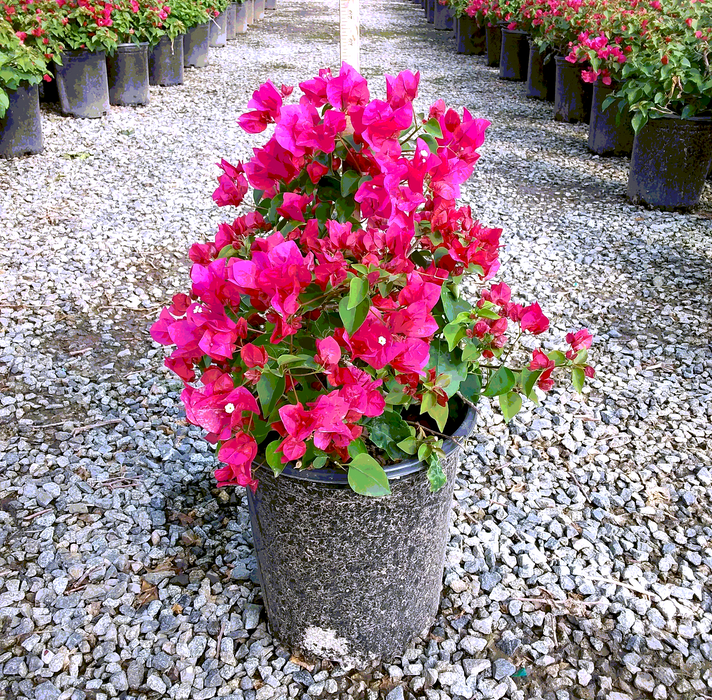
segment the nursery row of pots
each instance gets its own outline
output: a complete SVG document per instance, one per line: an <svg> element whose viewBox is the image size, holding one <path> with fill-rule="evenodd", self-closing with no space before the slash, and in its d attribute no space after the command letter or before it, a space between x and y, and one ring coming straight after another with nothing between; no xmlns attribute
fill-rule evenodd
<svg viewBox="0 0 712 700"><path fill-rule="evenodd" d="M627 192L632 201L664 209L689 210L699 203L706 177L712 177L712 118L704 117L683 118L674 114L651 118L635 133L632 123L632 115L625 102L607 99L621 88L615 80L605 85L599 77L593 84L582 79L582 66L552 52L543 55L525 31L509 28L507 22L493 23L481 22L465 13L456 18L451 8L434 0L416 0L425 10L427 21L439 30L454 30L458 53L485 56L487 66L499 68L499 79L526 82L526 95L531 98L554 102L554 120L570 123L589 123L588 149L595 154L631 157Z"/></svg>
<svg viewBox="0 0 712 700"><path fill-rule="evenodd" d="M44 149L39 102L58 102L63 114L83 118L100 118L108 112L110 105L125 106L145 105L149 103L149 86L172 86L184 83L184 67L204 68L209 62L209 47L221 47L246 31L249 25L263 18L265 9L276 9L276 0L246 0L242 3L230 3L226 10L210 21L191 28L173 40L164 34L155 45L126 43L118 45L114 53L108 56L105 51L67 50L60 53L61 64L52 65L53 80L36 85L20 85L15 91L9 91L9 106L4 116L0 118L0 156L6 158L39 153Z"/></svg>

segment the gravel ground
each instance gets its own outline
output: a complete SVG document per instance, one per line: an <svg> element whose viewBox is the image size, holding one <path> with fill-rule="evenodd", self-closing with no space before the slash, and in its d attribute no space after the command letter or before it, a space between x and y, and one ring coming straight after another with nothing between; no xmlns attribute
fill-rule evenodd
<svg viewBox="0 0 712 700"><path fill-rule="evenodd" d="M270 637L260 599L244 497L238 491L213 489L213 458L198 431L185 423L177 384L162 367L163 350L152 345L146 330L164 300L187 285L187 245L210 235L224 215L211 201L217 159L247 157L254 142L234 124L256 86L268 78L291 85L338 61L336 0L281 0L278 9L228 47L213 51L209 68L187 71L184 87L152 89L149 107L115 108L101 121L66 119L50 108L43 111L46 151L40 156L0 163L0 626L0 696L48 700L170 697L177 700L348 697L392 700L481 698L696 699L712 698L712 468L712 274L712 189L708 183L697 214L652 212L625 202L627 160L593 158L585 148L586 127L553 123L551 105L525 100L522 84L501 83L481 58L456 56L452 37L425 24L421 10L406 0L362 0L363 73L373 81L373 94L385 92L383 72L421 69L421 106L441 97L492 121L478 168L464 195L485 222L504 226L504 278L528 300L538 298L560 335L581 325L593 329L598 374L582 398L559 390L508 425L484 403L458 480L441 611L433 631L393 664L366 671L346 671L293 658Z"/></svg>

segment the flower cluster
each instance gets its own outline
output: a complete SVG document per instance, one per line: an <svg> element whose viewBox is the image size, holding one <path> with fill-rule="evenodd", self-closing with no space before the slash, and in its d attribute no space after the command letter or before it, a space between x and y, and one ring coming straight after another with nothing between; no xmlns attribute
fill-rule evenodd
<svg viewBox="0 0 712 700"><path fill-rule="evenodd" d="M567 353L548 354L548 365L536 354L517 369L504 367L505 347L522 334L537 336L550 325L537 304L517 305L505 283L484 288L476 305L460 297L458 285L464 274L476 274L484 283L497 273L500 231L475 220L469 207L457 205L461 186L471 175L489 123L436 101L425 116L414 111L420 75L408 72L386 77L386 99L372 99L366 80L346 63L336 75L327 69L301 84L299 101L287 101L294 88L265 83L255 91L238 123L250 134L273 128L272 138L245 163L220 162L221 176L213 198L219 206L240 206L251 187L256 209L220 226L213 241L192 245L191 293L176 296L151 329L155 342L174 347L165 364L185 382L184 401L189 421L206 429L223 465L216 473L219 484L257 485L251 468L258 452L278 474L289 461L300 467L345 467L353 490L373 496L389 493L383 465L415 454L427 464L432 489L445 483L439 460L442 436L457 405L497 395L507 420L518 411L522 395L536 400L535 386L548 390L554 368L568 368L578 389L583 383L590 336L584 331L572 336Z"/></svg>

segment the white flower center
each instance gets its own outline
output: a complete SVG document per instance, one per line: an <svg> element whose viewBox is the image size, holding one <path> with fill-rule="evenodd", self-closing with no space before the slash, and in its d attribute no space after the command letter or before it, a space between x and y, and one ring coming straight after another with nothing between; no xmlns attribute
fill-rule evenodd
<svg viewBox="0 0 712 700"><path fill-rule="evenodd" d="M233 403L229 403L225 405L224 409L227 414L231 414L235 411L235 407Z"/></svg>
<svg viewBox="0 0 712 700"><path fill-rule="evenodd" d="M422 149L420 152L421 157L425 159L426 157L427 159L430 154L430 151L425 149Z"/></svg>
<svg viewBox="0 0 712 700"><path fill-rule="evenodd" d="M202 307L196 306L195 308L194 306L193 312L199 314L203 312Z"/></svg>
<svg viewBox="0 0 712 700"><path fill-rule="evenodd" d="M378 343L382 346L385 346L387 342L387 340L384 336L380 336L378 339Z"/></svg>

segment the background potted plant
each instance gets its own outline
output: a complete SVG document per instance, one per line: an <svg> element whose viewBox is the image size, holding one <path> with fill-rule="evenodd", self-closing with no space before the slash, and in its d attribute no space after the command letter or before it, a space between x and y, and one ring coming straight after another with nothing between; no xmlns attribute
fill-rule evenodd
<svg viewBox="0 0 712 700"><path fill-rule="evenodd" d="M151 85L171 86L182 84L184 80L184 67L183 38L186 28L180 17L174 14L171 6L165 5L162 8L160 27L151 32L152 37L149 52L149 81Z"/></svg>
<svg viewBox="0 0 712 700"><path fill-rule="evenodd" d="M47 58L37 47L25 43L26 35L22 32L16 33L12 25L4 19L0 19L0 157L11 158L26 154L40 153L43 149L38 87L47 71Z"/></svg>
<svg viewBox="0 0 712 700"><path fill-rule="evenodd" d="M455 37L456 38L457 52L466 55L482 55L486 51L484 30L482 25L478 23L477 13L468 14L469 0L449 0L449 4L454 17Z"/></svg>
<svg viewBox="0 0 712 700"><path fill-rule="evenodd" d="M157 43L162 35L163 22L168 15L167 8L145 0L117 0L112 13L113 28L117 35L117 45L107 59L110 99L110 104L121 105L142 105L149 103L149 82L148 51L149 45Z"/></svg>
<svg viewBox="0 0 712 700"><path fill-rule="evenodd" d="M152 328L153 339L175 348L165 363L186 382L182 396L188 420L206 429L222 466L215 472L219 484L247 486L264 600L273 632L289 645L345 663L362 663L399 654L412 636L430 625L438 605L459 441L473 428L473 406L481 396L496 397L507 420L517 413L523 400L552 387L554 371L570 372L577 390L593 372L586 362L591 337L585 329L567 337L567 351L516 350L521 337L531 344L549 325L538 304L515 304L507 284L486 284L471 302L460 295L461 277L472 272L484 283L497 272L500 229L485 227L457 202L461 185L471 174L489 122L450 109L439 99L426 115L413 111L420 75L386 76L387 99L371 99L365 79L345 63L337 76L326 70L302 84L299 102L284 103L294 88L266 83L256 90L239 122L247 133L259 133L275 123L273 135L246 163L219 163L222 171L214 198L219 206L240 206L251 187L256 209L220 226L214 240L192 246L191 293L177 295Z"/></svg>
<svg viewBox="0 0 712 700"><path fill-rule="evenodd" d="M502 15L498 0L471 0L467 11L470 16L481 16L485 27L487 66L492 67L498 67L501 54L501 28L499 25L502 19Z"/></svg>
<svg viewBox="0 0 712 700"><path fill-rule="evenodd" d="M230 5L230 0L211 0L210 5L211 22L210 25L210 47L221 47L225 45L227 40L227 10Z"/></svg>
<svg viewBox="0 0 712 700"><path fill-rule="evenodd" d="M528 35L522 24L522 8L523 0L502 0L500 10L504 24L501 29L502 33L502 43L499 69L500 67L499 78L505 80L522 81L527 79L529 52Z"/></svg>
<svg viewBox="0 0 712 700"><path fill-rule="evenodd" d="M99 0L57 0L47 7L44 17L47 34L62 47L56 67L56 77L61 109L64 114L88 118L99 118L109 110L109 93L106 60L106 54L115 51L118 38L112 27L113 4Z"/></svg>
<svg viewBox="0 0 712 700"><path fill-rule="evenodd" d="M627 57L621 72L623 82L615 97L624 99L633 114L632 124L636 134L633 148L627 194L633 200L664 208L683 209L695 206L699 200L712 157L712 11L709 4L691 1L653 0L654 12L633 15L641 25L642 40Z"/></svg>
<svg viewBox="0 0 712 700"><path fill-rule="evenodd" d="M205 2L200 2L196 0L172 0L171 7L173 16L182 22L186 29L183 39L184 59L184 67L196 67L201 68L207 66L209 62L209 40L211 20L210 6Z"/></svg>

